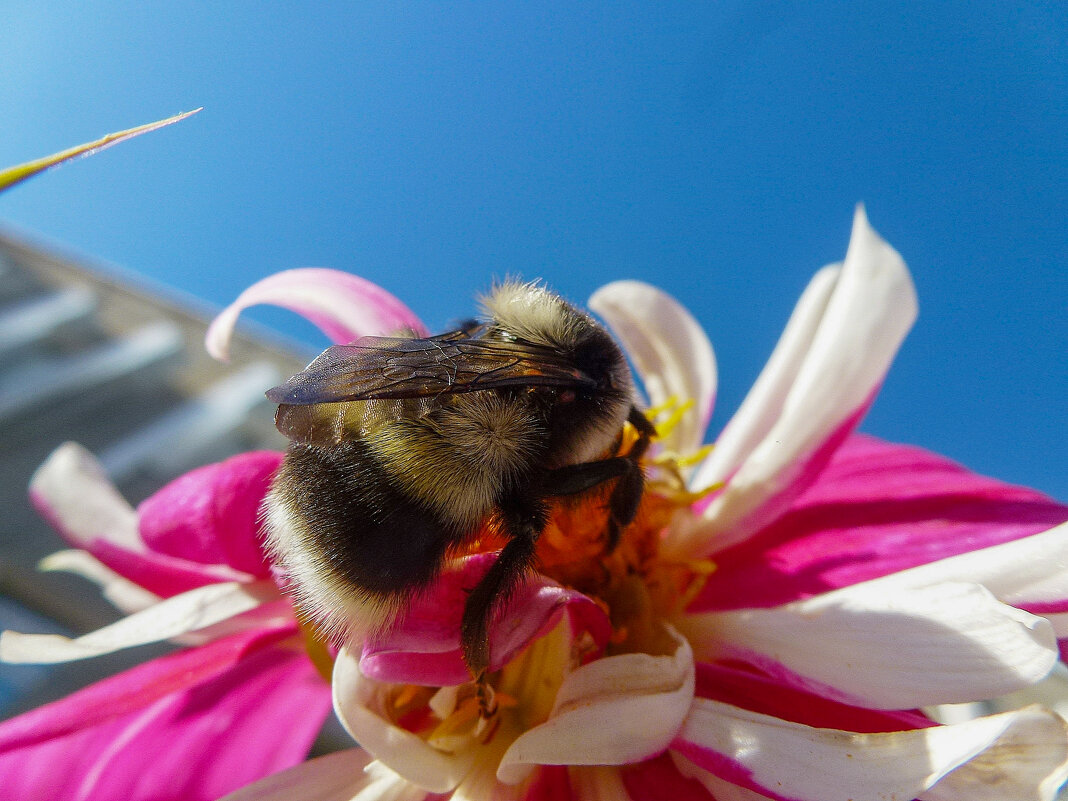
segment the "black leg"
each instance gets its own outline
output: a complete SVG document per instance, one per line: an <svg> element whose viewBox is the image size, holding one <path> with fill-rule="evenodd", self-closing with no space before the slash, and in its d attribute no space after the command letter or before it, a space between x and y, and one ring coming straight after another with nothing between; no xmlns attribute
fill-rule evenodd
<svg viewBox="0 0 1068 801"><path fill-rule="evenodd" d="M465 663L476 678L480 678L489 665L488 624L494 612L508 597L532 566L534 559L537 540L547 523L547 505L537 498L515 494L501 502L500 517L509 541L501 551L497 560L466 599L461 628L461 647Z"/></svg>

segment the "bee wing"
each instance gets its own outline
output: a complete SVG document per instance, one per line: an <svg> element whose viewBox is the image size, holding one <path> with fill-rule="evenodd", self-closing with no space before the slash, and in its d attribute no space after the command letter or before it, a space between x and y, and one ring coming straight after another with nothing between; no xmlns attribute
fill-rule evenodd
<svg viewBox="0 0 1068 801"><path fill-rule="evenodd" d="M300 405L381 399L423 398L514 386L536 387L595 388L597 383L554 349L525 342L471 338L468 332L461 331L423 339L365 337L352 344L329 347L303 371L266 393L271 401L279 404Z"/></svg>

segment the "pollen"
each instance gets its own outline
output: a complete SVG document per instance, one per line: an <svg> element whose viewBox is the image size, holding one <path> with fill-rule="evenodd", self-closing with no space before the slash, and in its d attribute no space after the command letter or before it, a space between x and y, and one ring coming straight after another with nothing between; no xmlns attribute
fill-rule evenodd
<svg viewBox="0 0 1068 801"><path fill-rule="evenodd" d="M689 515L691 506L719 488L713 487L698 493L688 491L683 469L706 454L709 448L701 448L698 454L682 456L662 449L641 462L646 475L646 488L636 517L624 531L615 550L607 551L608 500L614 486L611 482L585 495L560 500L552 509L549 522L538 543L538 570L560 583L590 596L605 609L614 627L608 649L615 651L644 651L652 654L673 646L665 640L661 620L679 613L697 597L716 568L710 560L675 561L660 554L661 537L678 515ZM660 437L669 433L693 407L693 402L680 403L674 399L646 413ZM625 428L615 455L625 455L638 440L638 433L628 424Z"/></svg>

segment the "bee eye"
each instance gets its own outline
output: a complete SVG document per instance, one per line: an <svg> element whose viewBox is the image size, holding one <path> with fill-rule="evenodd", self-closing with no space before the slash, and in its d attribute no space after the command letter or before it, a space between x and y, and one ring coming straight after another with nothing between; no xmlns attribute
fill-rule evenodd
<svg viewBox="0 0 1068 801"><path fill-rule="evenodd" d="M572 390L568 389L559 392L557 396L557 401L560 403L570 403L574 401L576 397L576 393Z"/></svg>

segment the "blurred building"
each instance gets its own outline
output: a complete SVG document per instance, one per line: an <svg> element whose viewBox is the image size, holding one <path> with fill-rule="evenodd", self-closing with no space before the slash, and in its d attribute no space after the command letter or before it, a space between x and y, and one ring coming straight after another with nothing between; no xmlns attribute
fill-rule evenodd
<svg viewBox="0 0 1068 801"><path fill-rule="evenodd" d="M205 353L202 340L212 311L195 301L133 279L105 274L0 230L0 624L0 628L81 634L113 621L118 616L90 583L77 577L36 571L39 559L66 546L30 507L26 490L33 471L62 442L74 439L96 454L119 489L134 505L181 472L243 450L284 447L284 440L273 428L273 407L264 399L264 390L302 368L308 359L293 347L263 335L238 334L233 344L231 364L218 364ZM0 665L0 718L34 706L140 661L153 653L149 648L50 668Z"/></svg>

